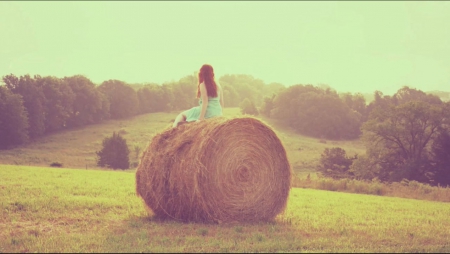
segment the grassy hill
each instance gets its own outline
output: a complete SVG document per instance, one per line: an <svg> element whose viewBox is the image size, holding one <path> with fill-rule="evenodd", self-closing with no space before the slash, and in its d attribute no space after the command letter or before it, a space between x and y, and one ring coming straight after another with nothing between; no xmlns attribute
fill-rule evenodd
<svg viewBox="0 0 450 254"><path fill-rule="evenodd" d="M0 150L0 164L40 166L48 166L54 162L62 163L65 168L97 169L95 152L101 149L102 141L106 136L111 136L114 131L119 132L126 138L130 151L130 161L137 163L139 158L137 151L142 152L146 147L154 134L169 126L179 112L171 113L156 113L141 115L126 120L110 120L100 124L92 125L77 129L64 131L41 138L29 144L9 150ZM321 141L327 143L321 143L318 139L302 136L287 128L281 126L271 119L259 116L259 118L274 128L278 136L285 146L289 160L295 171L300 172L312 172L324 148L338 146L344 148L350 156L356 153L361 154L365 152L365 148L360 141ZM240 115L239 108L225 108L224 115L231 116Z"/></svg>
<svg viewBox="0 0 450 254"><path fill-rule="evenodd" d="M153 135L170 125L178 112L141 115L127 120L113 120L97 125L62 132L45 137L25 146L0 152L0 252L317 252L450 252L450 220L450 203L334 192L318 190L295 188L291 190L287 210L272 222L253 224L222 224L179 223L172 221L160 221L148 213L143 203L135 194L134 169L123 171L97 170L95 152L101 149L102 140L114 131L121 132L127 140L131 153L131 161L137 163L139 154L147 145ZM359 141L325 141L299 135L270 119L260 118L274 128L285 147L294 170L300 175L312 172L324 148L338 146L344 148L349 154L364 153L364 148ZM225 115L240 115L238 108L225 108ZM65 168L51 168L47 166L53 162L61 162Z"/></svg>
<svg viewBox="0 0 450 254"><path fill-rule="evenodd" d="M0 252L450 252L450 219L450 207L449 203L343 193L317 190L293 188L290 194L287 210L272 222L253 224L221 224L180 223L172 221L160 221L148 215L143 203L135 194L134 174L130 172L75 169L62 169L38 167L3 165L0 171Z"/></svg>

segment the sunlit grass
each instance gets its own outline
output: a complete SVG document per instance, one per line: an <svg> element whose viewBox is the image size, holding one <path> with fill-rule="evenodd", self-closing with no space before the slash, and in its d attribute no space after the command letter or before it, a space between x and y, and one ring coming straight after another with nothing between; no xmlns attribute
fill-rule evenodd
<svg viewBox="0 0 450 254"><path fill-rule="evenodd" d="M305 189L292 189L286 211L270 223L248 224L212 224L180 223L172 221L160 221L148 215L141 200L135 195L134 173L130 172L75 169L63 169L0 165L0 251L7 252L391 252L449 252L450 204L446 203Z"/></svg>

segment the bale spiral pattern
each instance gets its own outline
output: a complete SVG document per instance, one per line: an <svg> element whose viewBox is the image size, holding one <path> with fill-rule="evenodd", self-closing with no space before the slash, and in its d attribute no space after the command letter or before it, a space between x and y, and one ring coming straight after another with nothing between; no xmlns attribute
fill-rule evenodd
<svg viewBox="0 0 450 254"><path fill-rule="evenodd" d="M136 192L144 200L146 205L159 217L187 221L218 222L246 222L271 220L285 208L290 188L291 172L285 149L273 130L265 124L255 118L245 117L230 119L223 117L218 117L195 123L184 124L175 128L169 128L154 136L152 140L142 156L136 172Z"/></svg>

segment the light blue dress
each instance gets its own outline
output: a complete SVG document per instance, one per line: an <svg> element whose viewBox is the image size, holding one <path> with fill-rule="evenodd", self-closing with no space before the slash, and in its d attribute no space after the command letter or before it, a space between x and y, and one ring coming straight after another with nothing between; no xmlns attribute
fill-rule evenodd
<svg viewBox="0 0 450 254"><path fill-rule="evenodd" d="M205 116L204 117L205 119L217 116L221 116L222 114L222 108L220 102L220 95L218 90L218 96L216 97L209 97L208 95L208 104L206 110ZM194 107L186 111L186 121L188 122L197 121L200 116L202 104L202 100L200 97L199 102L199 106Z"/></svg>

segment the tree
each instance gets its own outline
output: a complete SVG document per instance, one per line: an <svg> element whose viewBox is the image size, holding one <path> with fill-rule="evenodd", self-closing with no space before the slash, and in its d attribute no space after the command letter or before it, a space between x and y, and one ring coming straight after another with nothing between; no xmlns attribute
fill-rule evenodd
<svg viewBox="0 0 450 254"><path fill-rule="evenodd" d="M226 102L226 104L225 102L226 107L239 107L239 103L243 100L240 100L240 97L238 93L235 88L224 81L221 81L220 84L222 88L224 98Z"/></svg>
<svg viewBox="0 0 450 254"><path fill-rule="evenodd" d="M353 161L357 156L351 158L347 157L345 150L339 147L334 147L332 148L325 148L321 156L319 164L317 168L320 173L324 176L329 177L336 179L347 178L353 178L353 173L349 169Z"/></svg>
<svg viewBox="0 0 450 254"><path fill-rule="evenodd" d="M100 122L107 119L110 119L111 115L110 114L110 102L106 95L102 93L98 87L97 85L96 90L98 92L101 105L100 109L95 112L94 115L95 122Z"/></svg>
<svg viewBox="0 0 450 254"><path fill-rule="evenodd" d="M279 83L274 82L264 86L263 89L263 97L269 97L269 98L275 95L275 96L281 92L287 89L286 88L284 85L283 85Z"/></svg>
<svg viewBox="0 0 450 254"><path fill-rule="evenodd" d="M243 114L258 115L258 111L256 107L252 101L247 98L246 98L241 102L240 107L242 115Z"/></svg>
<svg viewBox="0 0 450 254"><path fill-rule="evenodd" d="M431 158L433 170L433 184L439 184L445 186L450 185L450 101L443 104L445 121L439 129L439 133L433 141L433 144L431 148Z"/></svg>
<svg viewBox="0 0 450 254"><path fill-rule="evenodd" d="M172 109L180 110L184 110L192 107L199 103L197 97L196 99L197 84L193 83L193 76L188 76L181 79L177 82L166 84L171 87L172 92L173 100L171 101Z"/></svg>
<svg viewBox="0 0 450 254"><path fill-rule="evenodd" d="M129 149L127 145L126 141L120 134L116 134L115 131L111 137L107 137L103 140L102 145L102 149L96 152L97 156L98 156L97 165L103 167L107 167L115 169L128 169L130 165L129 162Z"/></svg>
<svg viewBox="0 0 450 254"><path fill-rule="evenodd" d="M74 94L74 100L72 110L70 113L70 116L67 122L68 127L73 127L82 126L95 123L100 121L100 119L97 119L98 113L102 111L102 94L95 87L91 80L81 75L76 75L69 77L65 77L64 80L70 87Z"/></svg>
<svg viewBox="0 0 450 254"><path fill-rule="evenodd" d="M397 105L403 104L407 102L414 101L421 101L426 102L430 104L439 105L442 103L441 99L437 96L432 94L428 94L420 90L414 89L407 86L404 86L396 92L393 96Z"/></svg>
<svg viewBox="0 0 450 254"><path fill-rule="evenodd" d="M44 94L42 88L37 85L36 80L28 75L17 77L11 73L10 75L4 76L3 79L7 88L14 93L21 95L23 100L23 104L27 112L28 118L28 126L29 124L28 133L30 140L41 136L45 133L45 106L47 102Z"/></svg>
<svg viewBox="0 0 450 254"><path fill-rule="evenodd" d="M250 75L245 75L241 74L237 75L230 75L228 74L220 77L219 82L221 84L224 91L224 95L226 96L226 105L233 106L238 106L240 101L241 103L246 97L256 105L254 106L261 106L263 98L263 93L265 86L264 82L260 79L256 79Z"/></svg>
<svg viewBox="0 0 450 254"><path fill-rule="evenodd" d="M159 100L158 99L159 103L158 104L161 108L160 112L161 111L168 112L174 108L173 104L176 99L174 96L172 87L166 84L164 84L161 86L161 90L158 91L160 95L158 96Z"/></svg>
<svg viewBox="0 0 450 254"><path fill-rule="evenodd" d="M361 93L357 93L353 95L350 93L344 93L340 95L340 96L344 103L351 109L357 112L364 118L365 118L366 114L366 103L365 98ZM363 121L364 121L368 119L364 119Z"/></svg>
<svg viewBox="0 0 450 254"><path fill-rule="evenodd" d="M123 81L115 80L104 81L99 87L99 89L108 99L110 104L110 108L109 112L112 119L118 119L125 118L133 116L137 114L139 109L139 100L136 91L130 86Z"/></svg>
<svg viewBox="0 0 450 254"><path fill-rule="evenodd" d="M274 107L271 111L272 117L278 119L286 125L291 127L300 133L320 138L337 139L347 139L356 138L360 135L361 115L357 112L350 109L339 97L336 91L326 88L325 90L311 85L294 85L279 93L274 100Z"/></svg>
<svg viewBox="0 0 450 254"><path fill-rule="evenodd" d="M441 91L433 90L435 91L430 91L427 93L438 96L442 101L448 101L446 102L450 101L450 92L445 91Z"/></svg>
<svg viewBox="0 0 450 254"><path fill-rule="evenodd" d="M150 87L149 86L145 86L140 88L137 90L137 95L139 102L139 113L142 114L153 112L155 112L155 107L154 103L155 99L152 95L152 91Z"/></svg>
<svg viewBox="0 0 450 254"><path fill-rule="evenodd" d="M264 115L270 118L271 114L271 111L274 107L274 102L273 102L276 95L274 93L272 97L264 97L264 99L260 112Z"/></svg>
<svg viewBox="0 0 450 254"><path fill-rule="evenodd" d="M0 85L0 149L7 149L15 145L18 145L24 143L28 140L28 120L26 110L23 104L22 98L20 95L14 94L5 87Z"/></svg>
<svg viewBox="0 0 450 254"><path fill-rule="evenodd" d="M441 186L445 186L450 185L450 129L441 129L439 133L435 139L432 146L431 152L432 156L433 176L433 184L440 184Z"/></svg>
<svg viewBox="0 0 450 254"><path fill-rule="evenodd" d="M158 104L164 103L161 100L162 94L162 90L160 86L156 84L147 84L137 90L137 94L139 102L139 113L143 114L148 113L163 111L161 105Z"/></svg>
<svg viewBox="0 0 450 254"><path fill-rule="evenodd" d="M369 118L371 112L376 109L383 110L388 110L390 106L397 106L408 102L415 101L422 101L431 104L436 105L440 105L442 102L438 96L430 94L427 94L420 90L414 89L404 86L396 92L393 96L383 95L383 93L379 91L375 91L374 96L374 100L368 105L366 109L366 113L364 116L364 122Z"/></svg>
<svg viewBox="0 0 450 254"><path fill-rule="evenodd" d="M69 127L67 122L70 117L73 110L73 103L75 96L71 88L64 80L51 76L42 77L37 75L35 77L37 85L41 88L43 92L46 99L45 110L45 132L48 133L60 130Z"/></svg>
<svg viewBox="0 0 450 254"><path fill-rule="evenodd" d="M404 178L421 182L426 182L430 181L429 158L428 146L437 135L440 127L449 116L442 105L435 105L421 101L411 101L397 106L391 105L386 108L377 108L372 112L368 121L363 124L363 138L368 146L367 154L374 159L376 158L378 164L388 173L387 180L392 181L398 181Z"/></svg>
<svg viewBox="0 0 450 254"><path fill-rule="evenodd" d="M380 110L386 110L388 109L390 105L395 105L394 102L393 98L387 95L384 96L382 92L378 90L374 92L374 100L369 103L366 108L366 113L364 117L364 122L368 120L370 117L371 112L375 110L376 108Z"/></svg>
<svg viewBox="0 0 450 254"><path fill-rule="evenodd" d="M355 179L362 180L371 180L376 178L380 180L386 181L387 177L386 176L386 172L380 166L374 158L367 155L368 154L364 154L357 157L352 163L349 168L349 172L353 175Z"/></svg>

